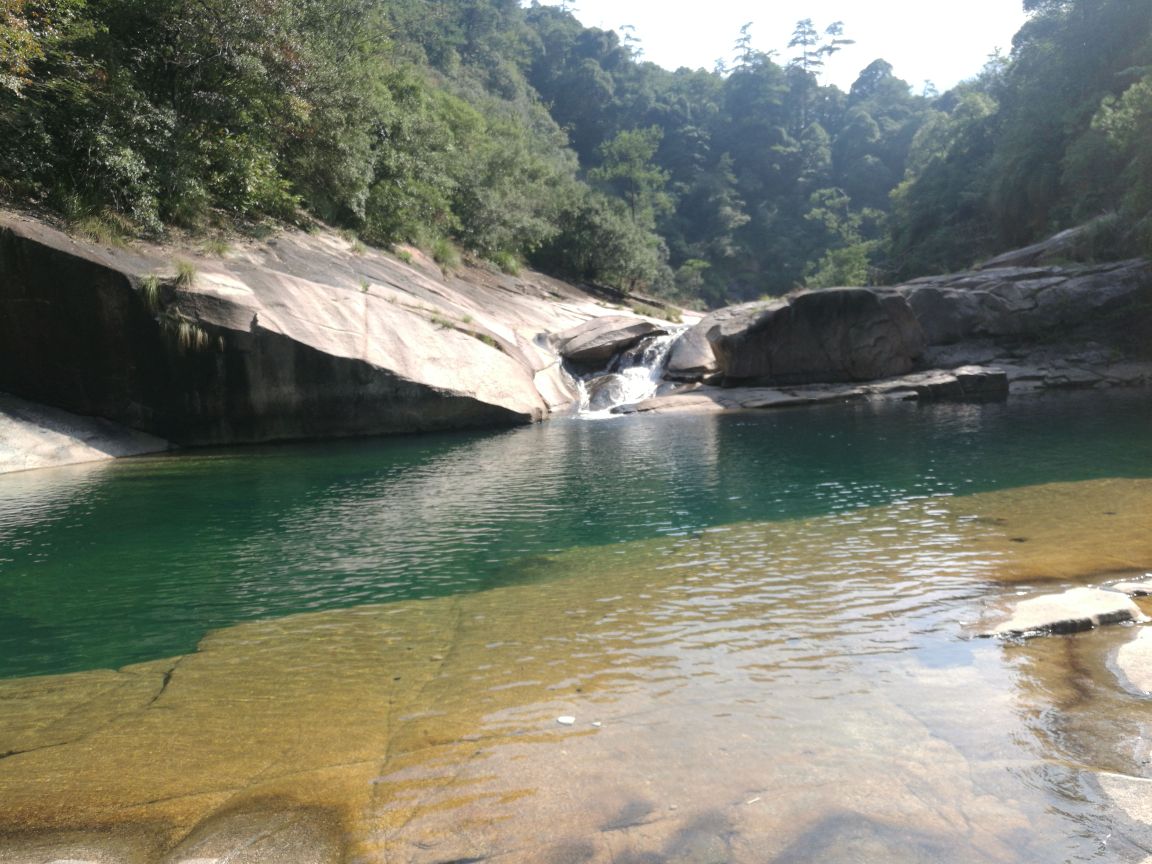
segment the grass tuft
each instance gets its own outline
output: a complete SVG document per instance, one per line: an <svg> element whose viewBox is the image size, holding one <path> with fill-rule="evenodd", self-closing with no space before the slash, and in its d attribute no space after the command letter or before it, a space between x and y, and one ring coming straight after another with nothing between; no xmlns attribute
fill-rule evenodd
<svg viewBox="0 0 1152 864"><path fill-rule="evenodd" d="M153 273L146 276L141 280L140 289L146 305L150 312L156 313L159 309L160 301L160 291L161 283L158 275Z"/></svg>
<svg viewBox="0 0 1152 864"><path fill-rule="evenodd" d="M203 246L205 253L211 255L219 257L224 257L231 251L232 247L230 243L222 238L216 237L205 240Z"/></svg>
<svg viewBox="0 0 1152 864"><path fill-rule="evenodd" d="M194 264L183 259L176 259L175 263L176 275L173 283L179 288L190 288L195 284L198 273L198 271Z"/></svg>

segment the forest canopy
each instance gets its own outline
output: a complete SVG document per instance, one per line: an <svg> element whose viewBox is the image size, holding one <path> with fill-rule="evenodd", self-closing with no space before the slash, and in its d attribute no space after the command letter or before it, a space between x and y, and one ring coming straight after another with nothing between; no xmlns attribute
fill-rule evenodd
<svg viewBox="0 0 1152 864"><path fill-rule="evenodd" d="M193 231L319 218L379 245L452 243L510 269L522 261L570 278L712 306L786 292L794 288L877 283L969 266L982 257L1094 218L1100 227L1094 255L1152 253L1152 16L1145 4L1124 0L1024 0L1029 16L1007 56L994 56L977 75L946 93L914 92L882 58L866 64L847 93L821 81L823 60L852 41L839 22L798 21L785 57L756 51L747 26L735 35L731 68L668 71L644 61L635 36L585 27L563 8L503 0L0 0L0 196L11 205L52 211L81 231L159 236L174 228Z"/></svg>

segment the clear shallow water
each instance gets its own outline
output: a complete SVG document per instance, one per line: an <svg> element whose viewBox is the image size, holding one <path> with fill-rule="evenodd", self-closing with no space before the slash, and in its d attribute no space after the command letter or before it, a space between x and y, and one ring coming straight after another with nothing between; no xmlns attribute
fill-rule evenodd
<svg viewBox="0 0 1152 864"><path fill-rule="evenodd" d="M60 670L120 664L125 656L165 658L122 668L0 680L0 860L210 861L240 849L249 861L334 863L673 864L919 864L1092 862L1145 864L1152 843L1151 780L1152 701L1126 691L1110 659L1136 629L1121 627L1012 645L970 637L1018 597L1152 565L1152 457L1146 393L1139 398L1066 398L984 406L887 407L558 424L501 434L214 453L4 478L3 604L13 629L0 629L9 662Z"/></svg>
<svg viewBox="0 0 1152 864"><path fill-rule="evenodd" d="M446 595L553 578L550 556L566 549L689 534L711 526L812 517L932 495L955 495L1062 480L1152 475L1152 410L1143 394L1107 398L1070 396L986 405L884 405L732 415L635 417L606 421L564 420L508 432L288 446L143 459L0 477L0 677L109 667L186 652L209 630L241 621L301 612Z"/></svg>

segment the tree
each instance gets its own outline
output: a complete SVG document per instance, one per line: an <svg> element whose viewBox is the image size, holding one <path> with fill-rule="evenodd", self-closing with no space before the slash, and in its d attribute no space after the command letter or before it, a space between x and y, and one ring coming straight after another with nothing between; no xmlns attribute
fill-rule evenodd
<svg viewBox="0 0 1152 864"><path fill-rule="evenodd" d="M589 180L624 199L633 224L647 228L654 227L656 216L668 208L669 202L664 190L669 174L652 162L663 136L662 130L657 125L648 128L622 131L600 148L601 164L588 172Z"/></svg>

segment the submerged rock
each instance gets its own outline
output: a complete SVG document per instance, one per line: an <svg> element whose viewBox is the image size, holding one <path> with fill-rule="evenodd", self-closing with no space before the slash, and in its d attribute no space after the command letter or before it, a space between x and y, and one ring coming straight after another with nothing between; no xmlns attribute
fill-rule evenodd
<svg viewBox="0 0 1152 864"><path fill-rule="evenodd" d="M342 838L336 821L315 810L295 810L227 812L207 818L162 860L162 864L188 864L192 862L234 862L238 864L262 864L272 861L283 864L337 864L344 859Z"/></svg>
<svg viewBox="0 0 1152 864"><path fill-rule="evenodd" d="M712 316L705 332L726 381L756 381L768 384L803 384L825 382L866 381L908 373L925 349L924 336L903 295L860 288L838 288L804 293L788 299L730 307Z"/></svg>
<svg viewBox="0 0 1152 864"><path fill-rule="evenodd" d="M1098 626L1123 622L1147 620L1139 608L1124 594L1099 588L1077 587L1059 594L1044 595L1020 601L1010 619L993 629L980 634L984 636L1031 636L1045 634L1068 634L1091 629Z"/></svg>

